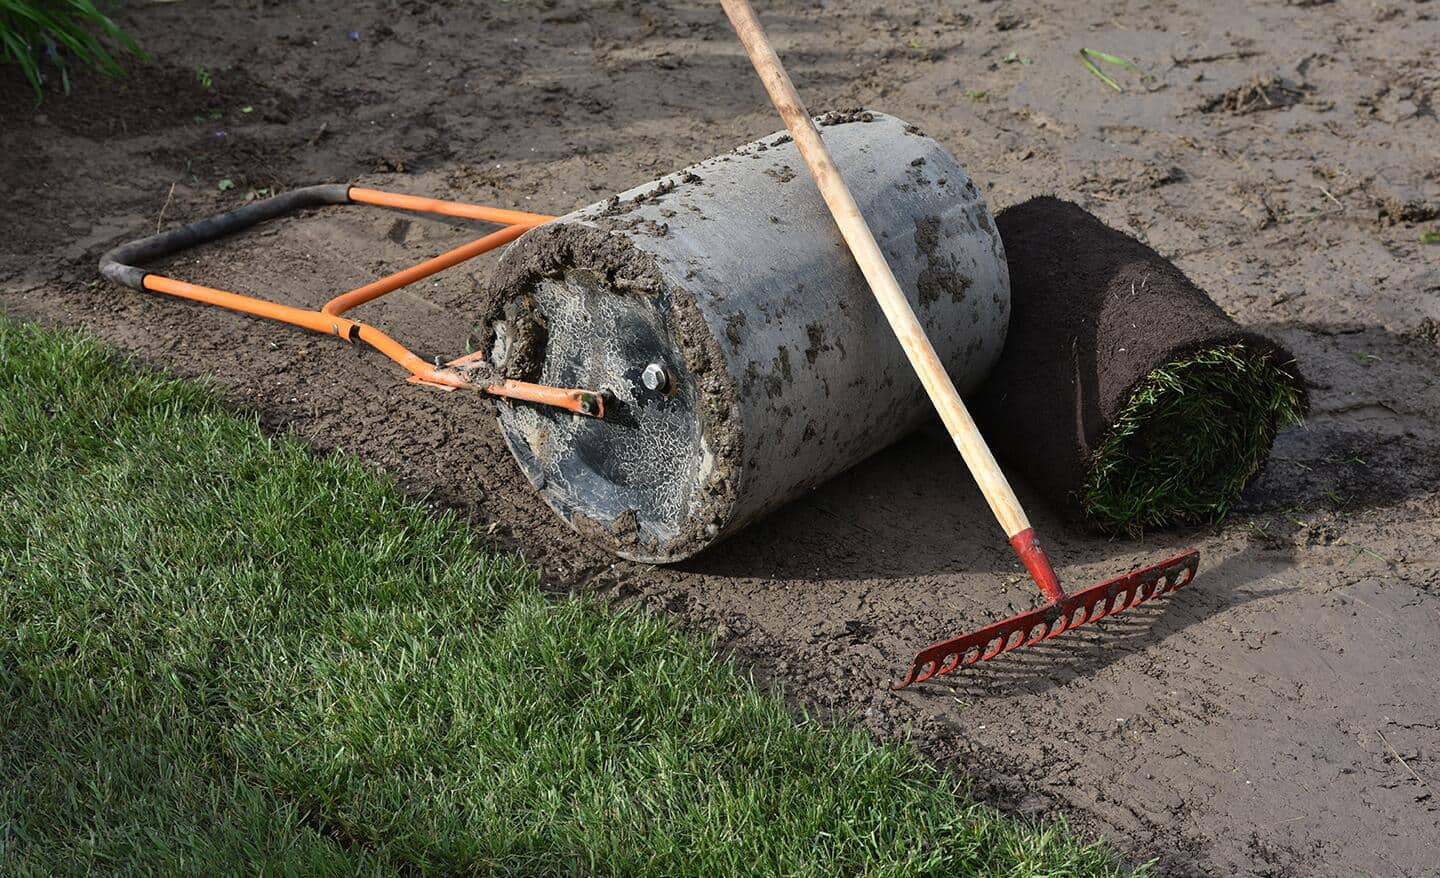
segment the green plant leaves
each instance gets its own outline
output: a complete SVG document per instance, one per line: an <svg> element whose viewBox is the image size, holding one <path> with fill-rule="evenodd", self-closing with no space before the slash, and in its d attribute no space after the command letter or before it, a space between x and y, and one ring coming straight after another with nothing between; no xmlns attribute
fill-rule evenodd
<svg viewBox="0 0 1440 878"><path fill-rule="evenodd" d="M64 92L70 90L69 63L74 61L111 76L123 74L121 65L106 43L113 43L122 54L129 54L143 59L147 57L136 42L98 9L91 0L0 0L0 63L16 63L39 101L43 96L44 73L40 63L47 58L58 69Z"/></svg>

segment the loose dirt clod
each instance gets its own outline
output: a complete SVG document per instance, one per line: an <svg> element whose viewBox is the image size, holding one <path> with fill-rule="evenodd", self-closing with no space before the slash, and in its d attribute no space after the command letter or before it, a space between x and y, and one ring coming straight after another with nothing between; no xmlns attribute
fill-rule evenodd
<svg viewBox="0 0 1440 878"><path fill-rule="evenodd" d="M1283 109L1301 102L1307 91L1305 87L1278 77L1258 77L1252 81L1228 90L1209 99L1198 108L1203 113L1223 112L1238 115L1269 110Z"/></svg>

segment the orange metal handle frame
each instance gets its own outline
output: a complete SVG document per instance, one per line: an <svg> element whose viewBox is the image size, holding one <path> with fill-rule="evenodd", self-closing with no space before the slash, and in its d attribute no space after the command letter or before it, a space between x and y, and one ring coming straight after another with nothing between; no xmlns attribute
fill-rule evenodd
<svg viewBox="0 0 1440 878"><path fill-rule="evenodd" d="M479 356L473 354L437 368L373 326L344 317L347 311L515 240L527 230L550 220L552 216L333 184L295 190L114 249L101 258L101 275L127 286L201 302L368 344L408 370L412 382L449 389L474 388L494 395L562 408L580 414L603 418L604 394L589 390L558 388L511 380L480 384L470 381L460 366L475 364ZM174 253L300 209L346 203L357 203L499 223L505 227L433 258L334 297L315 311L187 282L146 271L133 265Z"/></svg>

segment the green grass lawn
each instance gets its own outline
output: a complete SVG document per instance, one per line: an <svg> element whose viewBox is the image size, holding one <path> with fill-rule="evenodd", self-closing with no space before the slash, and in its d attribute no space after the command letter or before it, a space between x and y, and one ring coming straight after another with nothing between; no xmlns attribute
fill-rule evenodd
<svg viewBox="0 0 1440 878"><path fill-rule="evenodd" d="M960 783L905 750L800 717L705 646L638 612L543 595L521 558L489 552L460 519L431 513L343 455L316 457L294 440L264 436L253 417L234 414L202 387L131 366L93 340L0 320L0 873L295 874L752 875L1110 875L1124 871L1104 848L1075 841L1061 829L1023 825L969 801Z"/></svg>

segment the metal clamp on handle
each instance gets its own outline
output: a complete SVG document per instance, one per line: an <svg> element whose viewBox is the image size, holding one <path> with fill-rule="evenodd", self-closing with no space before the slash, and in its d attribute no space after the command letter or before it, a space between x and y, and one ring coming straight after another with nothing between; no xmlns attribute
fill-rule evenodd
<svg viewBox="0 0 1440 878"><path fill-rule="evenodd" d="M204 218L181 227L121 245L104 254L99 263L99 272L106 278L136 290L145 290L144 279L148 272L138 266L235 233L265 221L307 208L350 203L349 184L321 184L293 190L258 201L224 213Z"/></svg>

